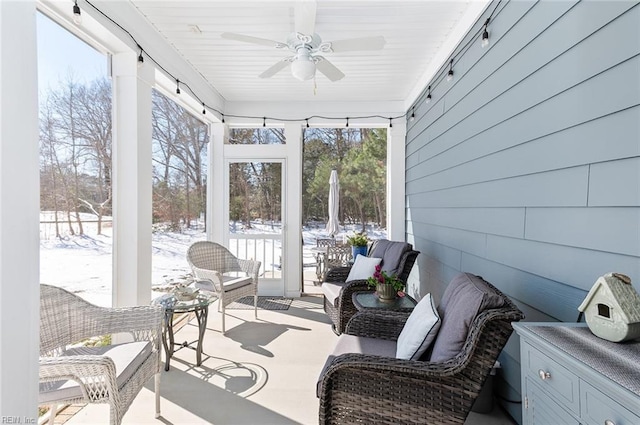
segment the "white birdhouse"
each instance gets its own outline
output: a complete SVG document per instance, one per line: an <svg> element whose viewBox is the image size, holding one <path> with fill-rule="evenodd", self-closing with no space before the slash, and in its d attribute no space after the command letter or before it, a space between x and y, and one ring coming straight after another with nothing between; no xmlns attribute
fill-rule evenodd
<svg viewBox="0 0 640 425"><path fill-rule="evenodd" d="M617 342L640 338L640 296L634 288L629 277L618 273L608 273L597 280L578 309L585 314L586 321L592 333L599 337L610 341Z"/></svg>

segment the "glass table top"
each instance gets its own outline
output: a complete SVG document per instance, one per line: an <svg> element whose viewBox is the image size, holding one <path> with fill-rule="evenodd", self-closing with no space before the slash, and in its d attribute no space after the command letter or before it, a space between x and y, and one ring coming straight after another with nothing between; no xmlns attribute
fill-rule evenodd
<svg viewBox="0 0 640 425"><path fill-rule="evenodd" d="M215 296L207 295L200 293L192 300L183 301L176 298L175 294L171 293L167 293L152 300L152 304L157 305L161 305L166 309L175 312L183 312L192 311L196 309L206 307L213 302L216 298Z"/></svg>
<svg viewBox="0 0 640 425"><path fill-rule="evenodd" d="M388 309L396 310L409 309L413 309L417 304L416 300L408 295L402 297L398 297L391 301L381 301L375 293L369 292L357 292L353 294L353 300L354 304L358 309L363 308Z"/></svg>

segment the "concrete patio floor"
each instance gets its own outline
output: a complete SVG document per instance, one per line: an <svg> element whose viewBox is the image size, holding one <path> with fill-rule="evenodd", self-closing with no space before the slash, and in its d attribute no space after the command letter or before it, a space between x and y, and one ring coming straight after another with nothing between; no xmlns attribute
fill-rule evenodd
<svg viewBox="0 0 640 425"><path fill-rule="evenodd" d="M227 310L227 336L220 333L220 317L215 303L211 306L204 343L203 360L201 367L195 366L195 350L183 349L176 352L170 362L170 371L161 373L161 418L154 419L154 397L152 380L140 393L124 417L123 424L279 424L316 424L318 420L318 400L315 395L316 379L337 338L330 329L330 322L322 309L322 297L309 295L294 300L287 311L258 310L258 320L254 319L252 310ZM109 408L105 405L87 405L68 420L66 424L108 424ZM470 425L512 425L513 421L496 408L491 414L483 415L473 413L466 423ZM197 322L193 320L176 333L176 341L194 341L197 337Z"/></svg>

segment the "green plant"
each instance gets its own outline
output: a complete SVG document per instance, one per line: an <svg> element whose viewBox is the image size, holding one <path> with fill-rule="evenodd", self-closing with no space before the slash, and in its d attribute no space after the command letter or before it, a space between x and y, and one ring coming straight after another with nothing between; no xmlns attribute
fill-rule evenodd
<svg viewBox="0 0 640 425"><path fill-rule="evenodd" d="M367 279L367 286L375 288L379 284L389 284L393 286L394 290L398 291L398 295L405 295L402 292L405 286L403 282L394 274L390 276L386 272L382 270L380 265L375 266L375 271L373 275Z"/></svg>
<svg viewBox="0 0 640 425"><path fill-rule="evenodd" d="M354 235L347 237L347 243L353 246L359 247L363 246L367 246L367 245L369 241L367 236L364 232L360 233L356 232Z"/></svg>

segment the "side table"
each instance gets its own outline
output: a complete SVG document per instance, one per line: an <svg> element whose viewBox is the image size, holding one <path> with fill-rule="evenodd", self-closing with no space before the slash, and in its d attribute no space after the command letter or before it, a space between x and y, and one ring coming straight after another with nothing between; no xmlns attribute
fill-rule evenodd
<svg viewBox="0 0 640 425"><path fill-rule="evenodd" d="M217 298L209 295L198 294L194 300L182 301L177 299L173 293L168 293L152 300L152 304L161 305L165 308L164 324L163 329L162 340L166 356L165 367L165 371L168 371L170 367L170 359L177 350L187 347L196 350L196 365L200 366L202 362L202 344L204 336L208 314L208 306ZM194 311L198 324L198 328L199 332L197 341L179 343L175 343L174 336L173 322L175 313L188 313ZM191 346L194 342L197 342L196 349ZM178 345L177 349L173 348Z"/></svg>
<svg viewBox="0 0 640 425"><path fill-rule="evenodd" d="M352 296L352 302L358 311L362 311L366 309L376 309L402 311L412 311L417 304L417 301L408 295L402 297L398 297L394 300L390 302L382 302L374 292L355 292Z"/></svg>

